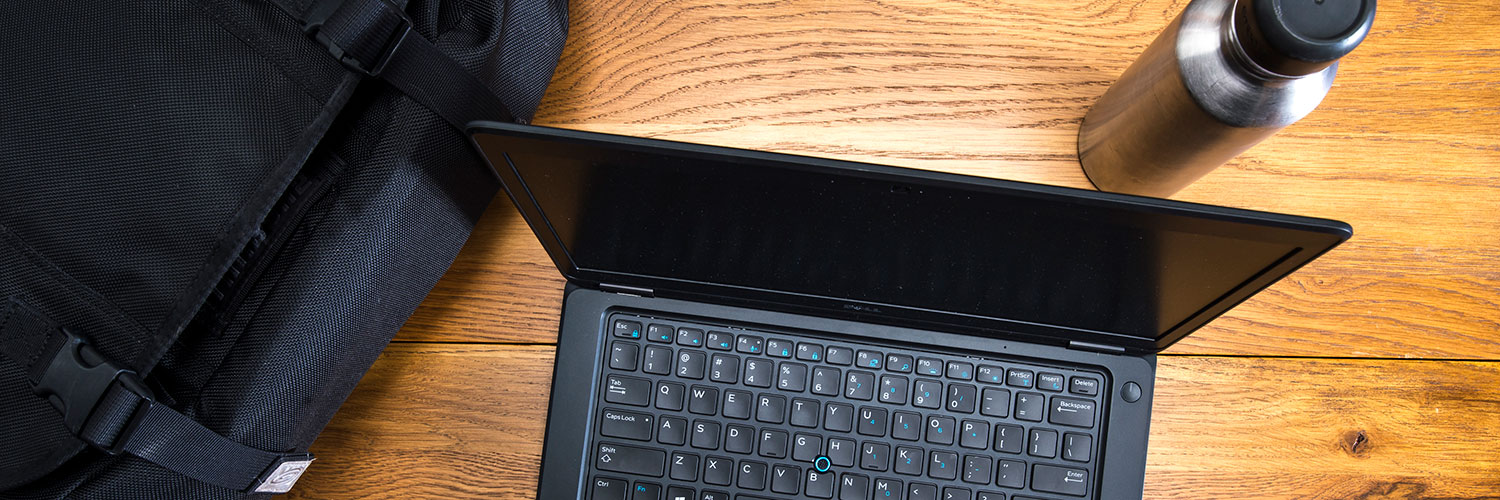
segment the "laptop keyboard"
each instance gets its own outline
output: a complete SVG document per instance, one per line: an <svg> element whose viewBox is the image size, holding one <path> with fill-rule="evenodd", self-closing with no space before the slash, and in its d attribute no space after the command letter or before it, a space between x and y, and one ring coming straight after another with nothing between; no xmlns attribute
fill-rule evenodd
<svg viewBox="0 0 1500 500"><path fill-rule="evenodd" d="M1098 406L1105 380L1100 372L949 354L623 314L611 316L601 386L603 402L595 418L586 497L591 500L742 500L796 498L855 500L1040 500L1093 497L1103 411Z"/></svg>

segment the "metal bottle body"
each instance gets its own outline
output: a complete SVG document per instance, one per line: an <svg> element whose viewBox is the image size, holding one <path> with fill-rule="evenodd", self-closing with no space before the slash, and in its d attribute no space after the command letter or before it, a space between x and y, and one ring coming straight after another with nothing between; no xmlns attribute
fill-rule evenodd
<svg viewBox="0 0 1500 500"><path fill-rule="evenodd" d="M1276 132L1310 113L1328 92L1338 67L1336 63L1315 73L1295 78L1271 73L1251 61L1240 46L1232 26L1235 0L1193 0L1086 114L1079 133L1079 157L1086 174L1100 190L1160 197L1169 196Z"/></svg>

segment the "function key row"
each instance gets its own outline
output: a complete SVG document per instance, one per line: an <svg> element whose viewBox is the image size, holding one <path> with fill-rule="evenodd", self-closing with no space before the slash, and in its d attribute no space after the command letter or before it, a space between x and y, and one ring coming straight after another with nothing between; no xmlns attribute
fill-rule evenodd
<svg viewBox="0 0 1500 500"><path fill-rule="evenodd" d="M1099 380L1084 376L1067 377L1061 374L980 364L963 361L952 361L894 353L884 354L878 351L832 346L752 335L683 327L678 328L655 322L645 327L645 338L652 342L678 345L769 356L880 370L961 380L1054 392L1065 392L1086 396L1099 395ZM613 327L613 336L621 338L642 339L642 322L616 318Z"/></svg>

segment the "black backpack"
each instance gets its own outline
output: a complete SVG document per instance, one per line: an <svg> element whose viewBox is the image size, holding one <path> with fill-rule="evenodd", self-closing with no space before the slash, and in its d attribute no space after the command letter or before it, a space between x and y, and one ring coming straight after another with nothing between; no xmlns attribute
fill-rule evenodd
<svg viewBox="0 0 1500 500"><path fill-rule="evenodd" d="M275 0L156 0L145 2L8 2L0 7L0 498L247 498L287 491L313 460L305 451L376 357L449 265L500 183L471 149L462 129L472 119L523 121L533 115L557 62L566 32L566 0Z"/></svg>

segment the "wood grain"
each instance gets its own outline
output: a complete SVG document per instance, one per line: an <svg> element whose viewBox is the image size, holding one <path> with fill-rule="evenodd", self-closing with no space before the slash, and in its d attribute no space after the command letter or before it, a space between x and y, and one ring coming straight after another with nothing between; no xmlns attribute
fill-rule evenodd
<svg viewBox="0 0 1500 500"><path fill-rule="evenodd" d="M1306 360L1170 357L1160 358L1145 499L1251 498L1278 499L1500 499L1500 451L1492 440L1500 431L1500 384L1471 382L1500 379L1500 363L1472 362ZM320 457L289 498L533 498L544 428L554 349L546 346L462 346L394 343L378 361L311 450Z"/></svg>
<svg viewBox="0 0 1500 500"><path fill-rule="evenodd" d="M1184 1L994 2L948 1L573 1L571 37L537 122L549 125L840 158L1087 188L1075 157L1077 124L1090 105L1184 5ZM1355 226L1354 240L1261 294L1172 349L1174 353L1481 359L1500 358L1500 137L1500 13L1489 0L1383 2L1374 32L1343 64L1335 88L1316 112L1175 196L1184 200L1339 219ZM401 335L406 340L452 342L551 342L562 282L507 200L500 197L452 270Z"/></svg>

